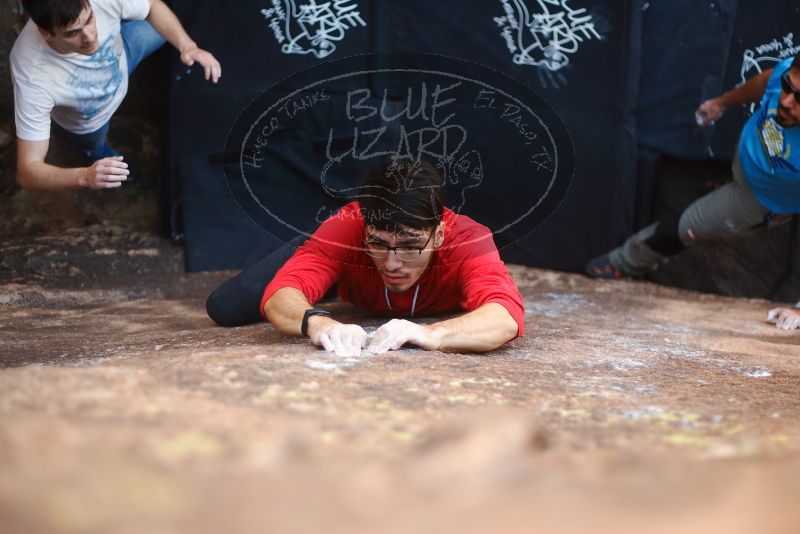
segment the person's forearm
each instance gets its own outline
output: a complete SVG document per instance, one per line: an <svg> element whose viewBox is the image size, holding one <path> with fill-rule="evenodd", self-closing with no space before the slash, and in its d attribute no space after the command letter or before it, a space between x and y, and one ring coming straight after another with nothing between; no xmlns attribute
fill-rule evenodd
<svg viewBox="0 0 800 534"><path fill-rule="evenodd" d="M488 303L475 310L459 317L426 326L439 341L439 350L446 351L466 351L483 352L496 349L516 337L518 332L518 326L515 320L504 306L496 303Z"/></svg>
<svg viewBox="0 0 800 534"><path fill-rule="evenodd" d="M73 190L85 187L85 178L86 168L61 168L42 162L32 162L22 167L18 167L17 174L17 181L21 188L29 191L40 192L52 192Z"/></svg>
<svg viewBox="0 0 800 534"><path fill-rule="evenodd" d="M280 289L273 294L264 305L264 312L267 319L279 332L289 335L301 335L302 321L305 311L312 307L302 292L294 288L286 287ZM313 330L327 324L337 322L327 317L319 316L309 317L308 328L309 336L313 335Z"/></svg>
<svg viewBox="0 0 800 534"><path fill-rule="evenodd" d="M196 47L196 43L191 39L174 13L162 0L152 0L150 12L147 19L156 31L159 33L181 53L193 47Z"/></svg>
<svg viewBox="0 0 800 534"><path fill-rule="evenodd" d="M719 97L722 104L727 108L758 101L761 99L764 93L769 79L772 73L772 68L753 77L743 84L725 93Z"/></svg>

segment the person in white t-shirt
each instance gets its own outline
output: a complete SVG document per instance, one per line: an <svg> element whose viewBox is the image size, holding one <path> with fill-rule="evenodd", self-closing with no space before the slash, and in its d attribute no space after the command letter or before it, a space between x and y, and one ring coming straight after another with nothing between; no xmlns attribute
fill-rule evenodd
<svg viewBox="0 0 800 534"><path fill-rule="evenodd" d="M103 189L119 187L128 179L128 163L108 145L107 134L110 120L127 93L129 76L139 63L167 41L178 49L182 62L190 67L197 62L204 70L205 78L215 83L221 78L221 66L212 54L202 49L190 38L173 12L160 0L23 0L23 5L31 18L16 40L10 56L11 70L14 88L18 162L16 179L23 189L35 191L56 191L82 188ZM63 168L45 163L51 132L51 120L64 130L72 143L82 154L87 167Z"/></svg>

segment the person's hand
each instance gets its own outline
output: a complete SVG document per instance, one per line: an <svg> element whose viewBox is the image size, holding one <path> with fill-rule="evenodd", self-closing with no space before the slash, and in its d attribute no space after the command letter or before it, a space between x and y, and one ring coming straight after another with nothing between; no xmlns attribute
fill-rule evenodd
<svg viewBox="0 0 800 534"><path fill-rule="evenodd" d="M367 342L368 336L365 330L358 325L350 324L344 324L330 320L330 322L326 322L316 328L312 328L309 324L309 332L311 340L315 345L323 347L327 352L332 352L337 356L357 356L361 355L361 351L365 346Z"/></svg>
<svg viewBox="0 0 800 534"><path fill-rule="evenodd" d="M79 183L80 187L85 187L93 189L104 189L120 187L129 175L128 164L124 162L122 156L116 156L98 160L89 167L85 169Z"/></svg>
<svg viewBox="0 0 800 534"><path fill-rule="evenodd" d="M800 328L800 310L791 308L785 308L780 307L769 310L766 321L775 323L777 328L788 330L796 329Z"/></svg>
<svg viewBox="0 0 800 534"><path fill-rule="evenodd" d="M221 66L217 59L210 53L200 48L195 43L181 52L180 58L183 63L190 67L196 62L203 66L205 79L210 80L216 84L222 75Z"/></svg>
<svg viewBox="0 0 800 534"><path fill-rule="evenodd" d="M393 319L376 330L367 348L368 351L377 354L401 348L405 343L410 343L426 350L436 350L440 345L440 341L434 332L434 330L427 326L417 324L407 320Z"/></svg>
<svg viewBox="0 0 800 534"><path fill-rule="evenodd" d="M696 111L695 115L698 125L705 127L712 125L723 115L726 109L720 98L713 98L703 102Z"/></svg>

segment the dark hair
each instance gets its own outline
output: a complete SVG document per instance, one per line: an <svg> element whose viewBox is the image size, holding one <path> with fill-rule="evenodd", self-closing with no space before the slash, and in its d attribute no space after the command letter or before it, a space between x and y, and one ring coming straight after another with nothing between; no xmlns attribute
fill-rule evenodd
<svg viewBox="0 0 800 534"><path fill-rule="evenodd" d="M73 22L77 20L84 9L89 6L88 0L22 0L23 6L25 10L38 27L51 33L57 28L65 28Z"/></svg>
<svg viewBox="0 0 800 534"><path fill-rule="evenodd" d="M394 157L374 165L367 170L359 190L360 209L366 225L372 226L379 230L393 232L401 231L402 226L423 230L434 228L441 222L443 211L443 177L436 167L425 161L418 161L411 158L398 158Z"/></svg>
<svg viewBox="0 0 800 534"><path fill-rule="evenodd" d="M800 69L800 52L798 52L795 56L791 65L790 68L793 68Z"/></svg>

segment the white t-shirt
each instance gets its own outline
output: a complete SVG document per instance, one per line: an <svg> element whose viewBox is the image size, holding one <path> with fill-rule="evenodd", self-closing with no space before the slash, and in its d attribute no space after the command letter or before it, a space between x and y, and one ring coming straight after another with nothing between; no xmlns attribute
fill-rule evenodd
<svg viewBox="0 0 800 534"><path fill-rule="evenodd" d="M13 46L10 57L11 70L14 88L16 129L18 139L30 141L50 139L51 119L68 131L78 134L92 133L105 125L116 111L127 93L128 83L128 65L120 32L121 20L143 20L149 15L150 0L89 0L95 15L100 48L91 56L75 53L61 54L52 49L43 38L32 20L28 21Z"/></svg>

